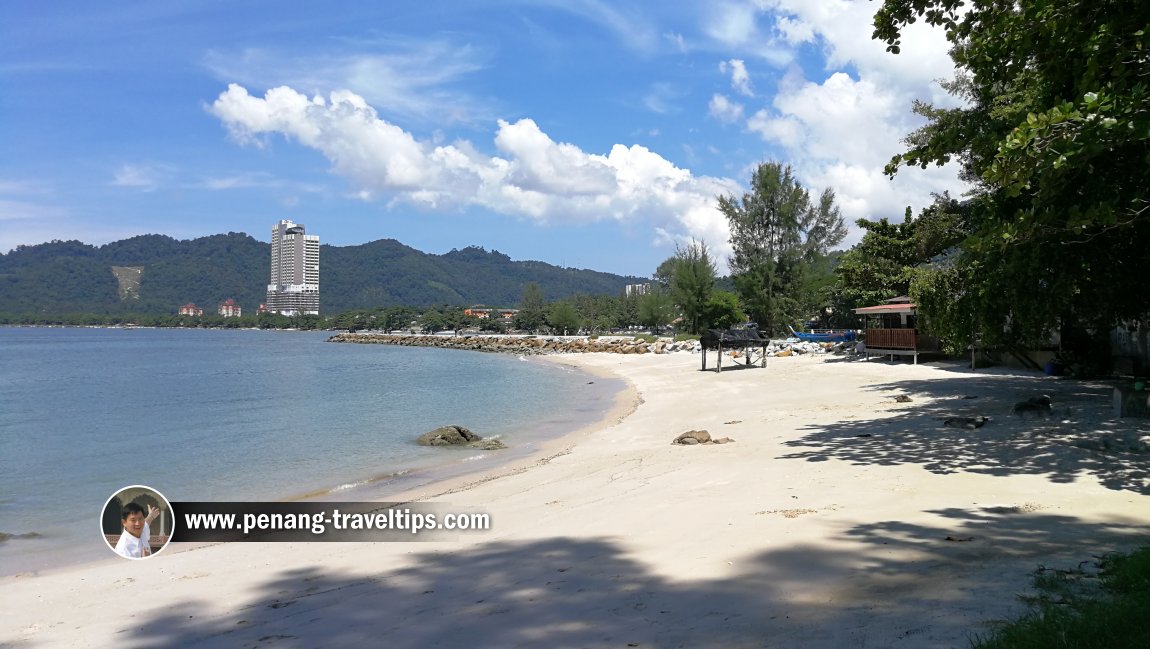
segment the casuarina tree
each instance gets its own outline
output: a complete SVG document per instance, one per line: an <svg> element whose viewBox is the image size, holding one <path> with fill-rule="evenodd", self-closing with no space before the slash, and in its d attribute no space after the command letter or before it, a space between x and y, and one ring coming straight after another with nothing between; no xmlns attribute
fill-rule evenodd
<svg viewBox="0 0 1150 649"><path fill-rule="evenodd" d="M731 273L747 314L759 324L761 329L772 334L783 333L788 325L804 320L804 272L812 262L842 240L846 234L846 225L835 202L833 190L825 189L817 200L812 201L810 194L795 178L791 167L772 162L760 164L753 174L750 190L741 197L719 197L718 207L728 220L733 253L729 261Z"/></svg>

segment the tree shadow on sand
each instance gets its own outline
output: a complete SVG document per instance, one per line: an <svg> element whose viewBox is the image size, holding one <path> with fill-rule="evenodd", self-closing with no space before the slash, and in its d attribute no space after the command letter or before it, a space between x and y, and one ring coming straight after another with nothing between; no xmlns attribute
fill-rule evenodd
<svg viewBox="0 0 1150 649"><path fill-rule="evenodd" d="M781 457L821 461L834 458L858 464L895 465L913 463L939 475L961 471L1001 476L1024 474L1046 475L1052 482L1065 483L1092 476L1109 489L1150 495L1150 447L1145 443L1150 432L1150 419L1112 419L1112 386L1107 384L1055 379L1050 377L992 374L951 369L967 376L960 381L904 380L868 386L866 390L910 397L911 401L896 410L893 417L807 426L805 435L786 444L801 450ZM1049 395L1054 406L1050 415L1012 413L1013 404L1042 395ZM990 419L978 429L944 425L947 419L984 417Z"/></svg>
<svg viewBox="0 0 1150 649"><path fill-rule="evenodd" d="M187 600L158 613L137 614L119 636L126 646L363 647L838 647L887 646L898 641L917 647L966 645L970 633L985 631L985 621L1018 611L1013 595L1025 587L1036 564L1060 555L1071 565L1097 551L1134 543L1144 529L1119 524L1105 525L1036 512L983 509L952 509L930 512L937 525L915 525L897 521L842 525L837 532L851 543L849 552L822 545L764 545L762 550L734 563L727 578L674 580L634 559L623 545L608 538L501 541L462 547L411 546L418 553L405 567L382 571L337 572L319 563L275 570L241 601L227 601L228 615L206 616L207 602ZM788 519L756 517L772 533L784 531ZM376 545L364 543L355 549L369 562ZM706 557L707 549L683 544L684 552Z"/></svg>

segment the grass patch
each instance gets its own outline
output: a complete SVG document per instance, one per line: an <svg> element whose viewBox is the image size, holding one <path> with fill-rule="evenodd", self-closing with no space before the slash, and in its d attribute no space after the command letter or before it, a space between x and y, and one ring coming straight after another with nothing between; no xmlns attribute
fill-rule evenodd
<svg viewBox="0 0 1150 649"><path fill-rule="evenodd" d="M981 649L1142 649L1150 647L1150 546L1129 554L1113 554L1102 559L1097 573L1082 569L1068 570L1040 569L1035 579L1036 596L1025 598L1034 610L985 638L977 637L972 646Z"/></svg>

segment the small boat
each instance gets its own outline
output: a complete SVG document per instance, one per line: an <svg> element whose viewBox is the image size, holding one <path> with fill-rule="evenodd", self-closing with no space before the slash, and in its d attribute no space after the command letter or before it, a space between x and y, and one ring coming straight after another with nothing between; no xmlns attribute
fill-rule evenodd
<svg viewBox="0 0 1150 649"><path fill-rule="evenodd" d="M797 332L792 328L789 327L793 336L803 342L843 342L856 340L857 335L854 330L813 329L808 332Z"/></svg>

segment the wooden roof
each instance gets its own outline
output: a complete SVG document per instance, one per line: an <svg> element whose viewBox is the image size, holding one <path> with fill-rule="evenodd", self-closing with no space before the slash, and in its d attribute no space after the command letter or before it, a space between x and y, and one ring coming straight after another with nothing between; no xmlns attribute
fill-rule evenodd
<svg viewBox="0 0 1150 649"><path fill-rule="evenodd" d="M860 308L854 309L854 313L859 314L891 313L910 312L914 312L916 307L913 303L893 303Z"/></svg>

